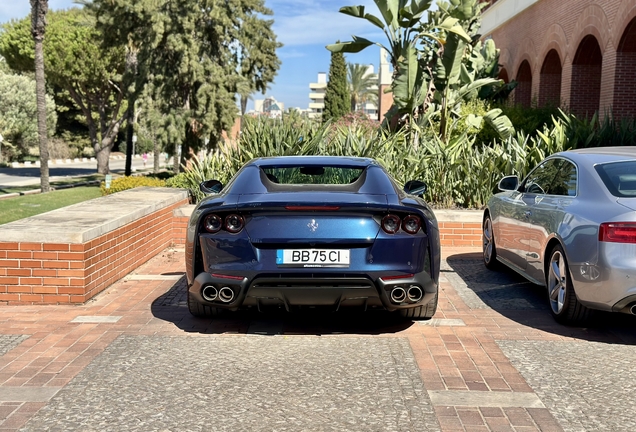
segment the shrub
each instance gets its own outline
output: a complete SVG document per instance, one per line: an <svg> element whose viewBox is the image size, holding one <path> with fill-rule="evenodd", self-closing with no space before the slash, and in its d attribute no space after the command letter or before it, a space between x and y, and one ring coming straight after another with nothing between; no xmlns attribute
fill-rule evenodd
<svg viewBox="0 0 636 432"><path fill-rule="evenodd" d="M105 182L101 183L100 187L102 195L107 195L126 190L144 186L155 187L165 187L165 181L153 177L133 176L129 177L121 177L115 178L111 181L110 188L106 188Z"/></svg>

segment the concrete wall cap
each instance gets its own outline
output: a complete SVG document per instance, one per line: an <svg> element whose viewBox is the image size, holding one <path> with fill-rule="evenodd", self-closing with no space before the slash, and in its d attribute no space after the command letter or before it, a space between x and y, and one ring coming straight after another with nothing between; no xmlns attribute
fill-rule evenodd
<svg viewBox="0 0 636 432"><path fill-rule="evenodd" d="M84 243L128 224L157 211L175 204L188 198L188 191L181 189L140 187L87 201L9 223L0 226L0 242L73 243Z"/></svg>

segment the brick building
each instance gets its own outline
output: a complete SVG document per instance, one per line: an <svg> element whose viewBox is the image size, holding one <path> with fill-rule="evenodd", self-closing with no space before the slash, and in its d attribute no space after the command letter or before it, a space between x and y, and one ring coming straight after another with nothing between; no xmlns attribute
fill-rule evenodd
<svg viewBox="0 0 636 432"><path fill-rule="evenodd" d="M636 117L636 0L490 0L491 5L484 11L481 32L484 38L492 38L500 50L501 78L506 81L514 79L519 83L512 96L516 103L530 105L534 100L539 106L551 103L570 108L573 113L582 116L598 111L603 115L611 110L616 117Z"/></svg>

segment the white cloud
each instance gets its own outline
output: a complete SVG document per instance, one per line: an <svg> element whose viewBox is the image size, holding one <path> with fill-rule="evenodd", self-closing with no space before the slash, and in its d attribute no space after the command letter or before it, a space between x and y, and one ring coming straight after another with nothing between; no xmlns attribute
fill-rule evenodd
<svg viewBox="0 0 636 432"><path fill-rule="evenodd" d="M267 2L268 6L274 10L274 30L279 40L286 46L317 45L325 45L333 43L337 40L346 41L351 39L351 35L360 35L369 34L377 38L383 38L382 32L367 21L342 14L337 11L342 5L342 1L325 1L301 0L292 2L276 0ZM376 13L376 8L372 1L368 0L362 2L353 0L353 3L365 5L371 13Z"/></svg>

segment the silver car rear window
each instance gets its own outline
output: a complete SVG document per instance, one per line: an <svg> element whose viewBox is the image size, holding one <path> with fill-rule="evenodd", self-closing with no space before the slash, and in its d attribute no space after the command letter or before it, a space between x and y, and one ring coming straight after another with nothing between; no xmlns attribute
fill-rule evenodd
<svg viewBox="0 0 636 432"><path fill-rule="evenodd" d="M617 197L636 197L636 161L622 161L595 165L595 168L607 188L611 194Z"/></svg>

